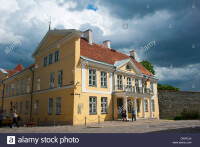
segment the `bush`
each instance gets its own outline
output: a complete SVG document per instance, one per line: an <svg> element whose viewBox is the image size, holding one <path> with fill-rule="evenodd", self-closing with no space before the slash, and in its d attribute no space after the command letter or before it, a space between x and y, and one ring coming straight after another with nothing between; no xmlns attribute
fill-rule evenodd
<svg viewBox="0 0 200 147"><path fill-rule="evenodd" d="M181 116L182 115L184 120L194 119L198 119L199 117L199 112L197 110L193 110L187 111L184 110L181 112Z"/></svg>
<svg viewBox="0 0 200 147"><path fill-rule="evenodd" d="M181 115L176 115L174 118L174 120L182 120L183 118L183 116Z"/></svg>

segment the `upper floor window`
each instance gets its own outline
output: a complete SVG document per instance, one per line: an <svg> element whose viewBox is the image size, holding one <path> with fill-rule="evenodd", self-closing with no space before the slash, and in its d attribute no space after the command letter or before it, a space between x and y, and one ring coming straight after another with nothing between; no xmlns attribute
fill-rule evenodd
<svg viewBox="0 0 200 147"><path fill-rule="evenodd" d="M148 100L145 99L145 112L148 112Z"/></svg>
<svg viewBox="0 0 200 147"><path fill-rule="evenodd" d="M59 59L59 51L58 49L55 53L54 63L55 61L56 63Z"/></svg>
<svg viewBox="0 0 200 147"><path fill-rule="evenodd" d="M135 82L136 92L139 92L139 80L137 79L135 79Z"/></svg>
<svg viewBox="0 0 200 147"><path fill-rule="evenodd" d="M102 97L101 100L101 111L102 115L103 113L107 113L108 111L107 97Z"/></svg>
<svg viewBox="0 0 200 147"><path fill-rule="evenodd" d="M153 103L151 103L152 105L152 111L155 112L155 101L154 100L150 101Z"/></svg>
<svg viewBox="0 0 200 147"><path fill-rule="evenodd" d="M121 89L119 90L123 89L123 86L122 75L117 75L117 81L118 89Z"/></svg>
<svg viewBox="0 0 200 147"><path fill-rule="evenodd" d="M15 87L15 83L13 83L12 85L11 83L12 89L12 96L14 96Z"/></svg>
<svg viewBox="0 0 200 147"><path fill-rule="evenodd" d="M47 64L47 56L45 56L43 60L43 66L45 67Z"/></svg>
<svg viewBox="0 0 200 147"><path fill-rule="evenodd" d="M21 94L23 94L24 90L24 79L22 79L21 82Z"/></svg>
<svg viewBox="0 0 200 147"><path fill-rule="evenodd" d="M62 78L63 74L62 70L59 70L57 76L57 87L61 87L62 85Z"/></svg>
<svg viewBox="0 0 200 147"><path fill-rule="evenodd" d="M20 94L19 93L19 80L17 80L16 91L16 95Z"/></svg>
<svg viewBox="0 0 200 147"><path fill-rule="evenodd" d="M107 88L107 72L101 71L101 87Z"/></svg>
<svg viewBox="0 0 200 147"><path fill-rule="evenodd" d="M95 97L89 97L89 114L96 114L97 112L97 98Z"/></svg>
<svg viewBox="0 0 200 147"><path fill-rule="evenodd" d="M61 114L61 99L62 98L58 97L56 99L56 114L59 115Z"/></svg>
<svg viewBox="0 0 200 147"><path fill-rule="evenodd" d="M153 93L154 93L153 82L150 82L150 92Z"/></svg>
<svg viewBox="0 0 200 147"><path fill-rule="evenodd" d="M49 63L47 64L52 64L52 60L53 54L51 54L53 53L49 54Z"/></svg>
<svg viewBox="0 0 200 147"><path fill-rule="evenodd" d="M40 78L37 78L37 85L36 90L40 90Z"/></svg>
<svg viewBox="0 0 200 147"><path fill-rule="evenodd" d="M30 91L30 77L27 77L27 79L26 92L29 93Z"/></svg>
<svg viewBox="0 0 200 147"><path fill-rule="evenodd" d="M8 95L8 84L6 87L6 98Z"/></svg>
<svg viewBox="0 0 200 147"><path fill-rule="evenodd" d="M89 86L97 86L96 77L96 69L89 69Z"/></svg>
<svg viewBox="0 0 200 147"><path fill-rule="evenodd" d="M130 87L132 86L131 78L129 77L127 77L127 86Z"/></svg>
<svg viewBox="0 0 200 147"><path fill-rule="evenodd" d="M51 73L50 76L50 88L54 88L54 73Z"/></svg>
<svg viewBox="0 0 200 147"><path fill-rule="evenodd" d="M131 70L131 68L127 63L126 68L126 70Z"/></svg>

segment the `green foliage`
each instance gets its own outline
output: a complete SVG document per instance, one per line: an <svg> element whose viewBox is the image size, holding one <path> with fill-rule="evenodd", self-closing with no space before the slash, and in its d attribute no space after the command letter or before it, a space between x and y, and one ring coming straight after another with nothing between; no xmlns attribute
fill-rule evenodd
<svg viewBox="0 0 200 147"><path fill-rule="evenodd" d="M154 67L149 61L145 60L143 60L143 61L139 63L142 65L150 72L154 75L155 75L155 72Z"/></svg>
<svg viewBox="0 0 200 147"><path fill-rule="evenodd" d="M182 115L176 115L174 118L174 120L182 120L183 119Z"/></svg>
<svg viewBox="0 0 200 147"><path fill-rule="evenodd" d="M157 89L160 90L169 90L180 91L180 89L170 85L163 85L159 83L157 85Z"/></svg>
<svg viewBox="0 0 200 147"><path fill-rule="evenodd" d="M181 115L182 115L184 120L197 119L199 118L199 112L197 110L193 110L187 111L183 110L181 113Z"/></svg>

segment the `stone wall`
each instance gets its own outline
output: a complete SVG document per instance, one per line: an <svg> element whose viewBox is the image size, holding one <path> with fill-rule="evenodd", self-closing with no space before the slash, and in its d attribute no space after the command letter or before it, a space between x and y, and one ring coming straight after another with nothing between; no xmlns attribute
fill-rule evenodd
<svg viewBox="0 0 200 147"><path fill-rule="evenodd" d="M189 109L187 110L198 110L200 113L200 92L193 92L181 91L179 92L175 91L159 90L158 93L158 100L159 104L160 118L163 119L167 118L171 118L177 115L179 115L182 110L186 107Z"/></svg>

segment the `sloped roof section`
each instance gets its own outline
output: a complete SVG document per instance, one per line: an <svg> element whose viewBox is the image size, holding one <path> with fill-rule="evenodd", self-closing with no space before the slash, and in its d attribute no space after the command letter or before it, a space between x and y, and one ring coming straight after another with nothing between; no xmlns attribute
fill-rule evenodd
<svg viewBox="0 0 200 147"><path fill-rule="evenodd" d="M116 61L118 61L126 59L131 59L138 68L142 73L151 76L153 76L150 72L139 63L131 57L130 57L127 55L112 49L110 49L101 45L94 43L92 45L87 42L84 38L81 38L80 45L80 52L81 56L82 56L99 61L114 65Z"/></svg>

